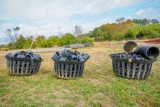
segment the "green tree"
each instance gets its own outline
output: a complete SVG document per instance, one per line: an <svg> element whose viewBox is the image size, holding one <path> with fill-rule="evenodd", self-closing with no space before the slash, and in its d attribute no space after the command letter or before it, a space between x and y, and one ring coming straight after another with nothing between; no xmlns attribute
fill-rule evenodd
<svg viewBox="0 0 160 107"><path fill-rule="evenodd" d="M7 48L10 50L15 49L17 48L15 44L16 43L11 43L11 42L7 44Z"/></svg>
<svg viewBox="0 0 160 107"><path fill-rule="evenodd" d="M106 32L106 25L108 24L104 24L99 27L99 28L102 32Z"/></svg>
<svg viewBox="0 0 160 107"><path fill-rule="evenodd" d="M146 25L150 23L149 22L147 19L142 19L142 25Z"/></svg>
<svg viewBox="0 0 160 107"><path fill-rule="evenodd" d="M72 34L68 33L67 33L63 35L61 39L61 43L62 47L63 45L67 45L71 44L76 43L76 39Z"/></svg>
<svg viewBox="0 0 160 107"><path fill-rule="evenodd" d="M57 36L53 36L49 37L47 41L48 43L47 47L48 46L51 47L55 45L60 45L61 43L60 38Z"/></svg>
<svg viewBox="0 0 160 107"><path fill-rule="evenodd" d="M112 40L112 36L108 35L107 32L103 32L103 36L105 40L111 41Z"/></svg>
<svg viewBox="0 0 160 107"><path fill-rule="evenodd" d="M157 19L153 19L151 20L152 24L159 24L159 21Z"/></svg>
<svg viewBox="0 0 160 107"><path fill-rule="evenodd" d="M135 39L135 35L136 36L133 31L134 30L129 29L131 30L128 30L124 36L126 39Z"/></svg>
<svg viewBox="0 0 160 107"><path fill-rule="evenodd" d="M26 41L25 37L22 35L17 39L17 41L15 43L17 48L21 49L24 48L24 44Z"/></svg>
<svg viewBox="0 0 160 107"><path fill-rule="evenodd" d="M29 49L33 40L32 37L27 37L26 40L25 44L24 42L24 47L25 49ZM32 48L35 48L36 44L35 46L35 42L33 42Z"/></svg>
<svg viewBox="0 0 160 107"><path fill-rule="evenodd" d="M95 38L83 37L81 41L83 43L90 42L94 42L95 40Z"/></svg>
<svg viewBox="0 0 160 107"><path fill-rule="evenodd" d="M151 24L146 27L152 28L151 29L159 34L160 37L160 24Z"/></svg>
<svg viewBox="0 0 160 107"><path fill-rule="evenodd" d="M152 29L148 27L144 27L140 33L141 33L146 37L149 39L155 38L159 36L157 32L152 30Z"/></svg>
<svg viewBox="0 0 160 107"><path fill-rule="evenodd" d="M47 38L46 40L45 38L41 43L41 47L45 47L43 48L49 47L48 42Z"/></svg>
<svg viewBox="0 0 160 107"><path fill-rule="evenodd" d="M96 40L99 41L103 41L105 39L105 35L106 33L101 31L99 28L96 34Z"/></svg>
<svg viewBox="0 0 160 107"><path fill-rule="evenodd" d="M90 37L96 37L96 34L99 28L96 28L91 32Z"/></svg>
<svg viewBox="0 0 160 107"><path fill-rule="evenodd" d="M124 33L124 38L127 39L134 39L139 38L137 39L142 38L140 37L144 35L140 34L140 32L142 28L141 26L135 26L127 30L125 34Z"/></svg>
<svg viewBox="0 0 160 107"><path fill-rule="evenodd" d="M36 47L41 47L41 45L42 41L46 38L43 36L39 36L37 37L35 43L36 41Z"/></svg>

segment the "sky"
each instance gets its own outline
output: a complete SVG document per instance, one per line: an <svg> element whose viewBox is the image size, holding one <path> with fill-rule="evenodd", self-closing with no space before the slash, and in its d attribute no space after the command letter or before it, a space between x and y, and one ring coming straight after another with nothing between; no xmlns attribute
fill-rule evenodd
<svg viewBox="0 0 160 107"><path fill-rule="evenodd" d="M38 29L38 33L37 35L43 35L47 37L55 35L58 35L58 32L62 32L64 34L68 32L73 34L74 28L77 25L82 27L83 33L86 33L103 24L110 23L114 23L117 18L123 17L126 19L135 19L133 18L140 19L146 18L149 19L158 19L160 22L160 0L0 0L0 44L5 44L9 41L7 41L5 31L10 28L10 29L14 28L18 26L20 29L19 34L21 34L25 36L26 37L31 35L35 37L36 33Z"/></svg>

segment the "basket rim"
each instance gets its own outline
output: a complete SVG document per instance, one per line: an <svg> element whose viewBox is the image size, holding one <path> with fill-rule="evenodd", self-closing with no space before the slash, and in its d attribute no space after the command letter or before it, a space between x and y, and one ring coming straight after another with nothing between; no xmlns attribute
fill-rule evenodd
<svg viewBox="0 0 160 107"><path fill-rule="evenodd" d="M63 61L55 60L51 59L55 62L67 64L81 64L87 62L85 61Z"/></svg>
<svg viewBox="0 0 160 107"><path fill-rule="evenodd" d="M140 63L152 63L156 61L157 61L157 57L156 59L144 60L140 60L132 59L132 61L130 62L135 63L133 62ZM116 58L111 56L111 54L108 56L110 56L112 60L116 60L125 62L129 62L129 59Z"/></svg>
<svg viewBox="0 0 160 107"><path fill-rule="evenodd" d="M22 61L30 61L32 59L28 58L18 58L5 56L6 59L9 60ZM33 61L39 62L40 60L40 62L44 60L42 59L33 59Z"/></svg>

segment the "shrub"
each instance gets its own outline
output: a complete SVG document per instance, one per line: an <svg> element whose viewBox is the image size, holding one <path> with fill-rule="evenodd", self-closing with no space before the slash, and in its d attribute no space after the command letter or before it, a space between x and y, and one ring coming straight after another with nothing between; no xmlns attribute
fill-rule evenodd
<svg viewBox="0 0 160 107"><path fill-rule="evenodd" d="M135 34L134 34L133 30L128 30L125 34L125 36L124 34L125 39L131 39L135 38Z"/></svg>
<svg viewBox="0 0 160 107"><path fill-rule="evenodd" d="M61 39L61 43L62 47L63 45L67 45L76 43L76 39L72 34L68 33L67 33L63 35Z"/></svg>
<svg viewBox="0 0 160 107"><path fill-rule="evenodd" d="M47 43L48 43L47 47L51 47L55 45L60 45L61 43L61 41L59 37L57 36L52 36L48 38Z"/></svg>
<svg viewBox="0 0 160 107"><path fill-rule="evenodd" d="M48 43L47 39L45 39L41 42L40 46L45 48L50 46L47 45L49 44Z"/></svg>
<svg viewBox="0 0 160 107"><path fill-rule="evenodd" d="M95 38L83 37L81 41L83 43L90 42L94 42L95 40Z"/></svg>
<svg viewBox="0 0 160 107"><path fill-rule="evenodd" d="M124 34L124 38L127 39L136 39L137 35L140 33L141 29L141 27L140 26L136 26L132 28L131 28Z"/></svg>
<svg viewBox="0 0 160 107"><path fill-rule="evenodd" d="M158 33L157 32L152 30L152 29L148 27L144 27L141 32L143 35L150 39L158 37Z"/></svg>

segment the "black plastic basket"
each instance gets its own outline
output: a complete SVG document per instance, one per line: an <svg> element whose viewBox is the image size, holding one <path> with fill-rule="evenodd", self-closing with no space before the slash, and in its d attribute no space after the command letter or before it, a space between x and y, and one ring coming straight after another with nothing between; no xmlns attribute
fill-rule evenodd
<svg viewBox="0 0 160 107"><path fill-rule="evenodd" d="M156 61L156 59L148 60L133 60L117 58L113 57L110 54L110 56L112 59L112 65L115 76L116 75L127 78L139 79L143 79L147 78L150 72L152 67L152 63Z"/></svg>
<svg viewBox="0 0 160 107"><path fill-rule="evenodd" d="M58 61L54 60L54 69L57 76L61 78L70 79L80 77L83 75L84 65L85 61L78 61L74 62L66 61Z"/></svg>
<svg viewBox="0 0 160 107"><path fill-rule="evenodd" d="M9 74L14 75L29 75L38 73L41 63L42 60L34 59L33 60L25 58L21 58L7 57L6 55L7 63L7 67Z"/></svg>

